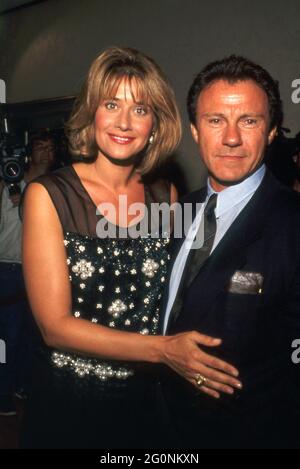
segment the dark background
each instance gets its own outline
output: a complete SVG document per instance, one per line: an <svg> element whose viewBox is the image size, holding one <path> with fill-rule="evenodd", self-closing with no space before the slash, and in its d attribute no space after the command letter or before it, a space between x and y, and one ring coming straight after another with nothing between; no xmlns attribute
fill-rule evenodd
<svg viewBox="0 0 300 469"><path fill-rule="evenodd" d="M73 95L77 93L92 60L105 48L112 45L124 45L138 48L152 56L163 68L174 86L184 120L184 137L176 159L186 180L188 189L195 189L202 183L205 173L197 155L197 150L191 139L185 109L186 92L195 74L208 62L232 53L242 54L263 65L280 82L286 117L285 126L291 128L293 135L300 130L300 104L293 104L291 99L292 89L291 84L294 79L300 78L300 2L296 0L285 0L284 2L231 0L227 1L175 0L48 0L37 2L27 2L20 0L0 0L0 77L7 83L7 102L12 103Z"/></svg>

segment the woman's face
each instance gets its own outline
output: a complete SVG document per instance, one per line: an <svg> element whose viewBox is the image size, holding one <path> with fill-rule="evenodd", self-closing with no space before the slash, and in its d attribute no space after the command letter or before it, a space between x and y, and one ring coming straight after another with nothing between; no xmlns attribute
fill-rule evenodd
<svg viewBox="0 0 300 469"><path fill-rule="evenodd" d="M131 158L137 155L145 148L149 141L154 124L154 117L152 109L146 103L140 102L140 98L138 95L138 88L134 79L130 83L128 79L124 78L120 83L113 98L104 101L100 103L95 115L95 139L99 149L99 153L110 158L123 161Z"/></svg>

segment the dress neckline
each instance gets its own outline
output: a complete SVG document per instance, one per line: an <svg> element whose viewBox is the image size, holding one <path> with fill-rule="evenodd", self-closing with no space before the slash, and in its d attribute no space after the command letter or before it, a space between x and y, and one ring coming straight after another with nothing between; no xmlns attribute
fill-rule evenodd
<svg viewBox="0 0 300 469"><path fill-rule="evenodd" d="M72 172L79 184L82 190L94 208L101 218L105 218L103 214L99 211L97 206L86 188L83 183L79 175L75 169L72 164L68 167L70 167ZM149 209L149 193L147 184L142 180L143 185L144 189L144 203L147 209ZM119 229L125 229L132 228L135 226L139 225L140 222L135 225L128 225L123 227L117 224L115 224L107 220L108 223L115 226Z"/></svg>

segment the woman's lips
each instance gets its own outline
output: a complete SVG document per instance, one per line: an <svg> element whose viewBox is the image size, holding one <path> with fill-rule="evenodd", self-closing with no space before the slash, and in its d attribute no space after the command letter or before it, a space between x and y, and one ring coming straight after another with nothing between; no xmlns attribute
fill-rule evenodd
<svg viewBox="0 0 300 469"><path fill-rule="evenodd" d="M135 138L133 137L127 137L121 136L123 137L116 135L112 134L108 134L112 141L119 144L124 145L130 144Z"/></svg>

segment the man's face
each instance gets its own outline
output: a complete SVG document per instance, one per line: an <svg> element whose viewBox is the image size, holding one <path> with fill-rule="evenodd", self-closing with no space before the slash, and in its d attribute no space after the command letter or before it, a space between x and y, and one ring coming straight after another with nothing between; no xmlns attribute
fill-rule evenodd
<svg viewBox="0 0 300 469"><path fill-rule="evenodd" d="M55 147L54 142L50 139L46 140L35 140L33 143L31 158L32 158L32 162L36 165L41 165L50 166L54 163L55 153Z"/></svg>
<svg viewBox="0 0 300 469"><path fill-rule="evenodd" d="M231 84L223 80L217 80L210 85L201 92L198 99L196 125L191 125L192 135L198 145L201 156L209 171L211 184L214 190L220 191L243 180L256 170L262 161L267 143L271 143L276 133L276 129L269 130L270 120L267 94L252 80L241 81Z"/></svg>

